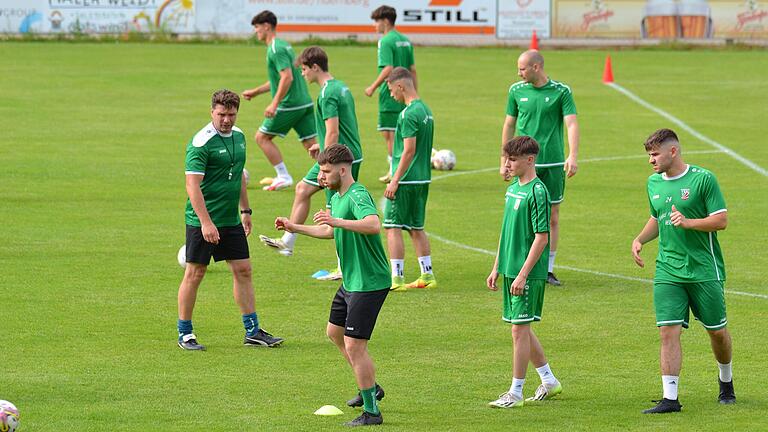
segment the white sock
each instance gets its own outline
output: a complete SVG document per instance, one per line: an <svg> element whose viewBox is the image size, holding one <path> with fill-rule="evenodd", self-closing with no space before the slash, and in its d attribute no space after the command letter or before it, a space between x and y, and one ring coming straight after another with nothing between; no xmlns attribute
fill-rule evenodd
<svg viewBox="0 0 768 432"><path fill-rule="evenodd" d="M678 394L679 376L662 375L663 391L663 398L671 400L675 400L678 398Z"/></svg>
<svg viewBox="0 0 768 432"><path fill-rule="evenodd" d="M277 177L284 178L291 178L291 177L284 162L280 162L279 164L275 165L274 166L275 172L276 170Z"/></svg>
<svg viewBox="0 0 768 432"><path fill-rule="evenodd" d="M719 378L721 382L732 382L732 361L726 364L722 364L718 362L719 372Z"/></svg>
<svg viewBox="0 0 768 432"><path fill-rule="evenodd" d="M551 251L549 254L548 268L548 272L551 273L553 272L554 266L555 261L556 251Z"/></svg>
<svg viewBox="0 0 768 432"><path fill-rule="evenodd" d="M403 277L404 275L404 259L392 259L390 260L391 264L391 267L392 277Z"/></svg>
<svg viewBox="0 0 768 432"><path fill-rule="evenodd" d="M427 255L429 256L418 257L418 261L421 269L421 273L424 274L433 274L432 269L431 256Z"/></svg>
<svg viewBox="0 0 768 432"><path fill-rule="evenodd" d="M523 394L523 387L525 382L525 378L521 379L515 378L513 378L512 384L510 388L509 393L510 393L520 398L522 398Z"/></svg>
<svg viewBox="0 0 768 432"><path fill-rule="evenodd" d="M285 232L282 237L281 239L286 246L288 246L288 248L293 249L297 237L296 233Z"/></svg>
<svg viewBox="0 0 768 432"><path fill-rule="evenodd" d="M536 369L536 370L540 377L543 384L547 385L549 387L556 385L558 381L553 374L548 363L544 365Z"/></svg>

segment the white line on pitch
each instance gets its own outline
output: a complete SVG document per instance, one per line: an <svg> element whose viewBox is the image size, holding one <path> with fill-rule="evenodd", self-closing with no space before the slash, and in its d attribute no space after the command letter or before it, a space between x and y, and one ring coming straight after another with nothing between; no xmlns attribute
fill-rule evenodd
<svg viewBox="0 0 768 432"><path fill-rule="evenodd" d="M561 265L555 265L556 268L577 272L591 274L604 277L646 283L653 283L653 280L644 278L634 277L590 270L567 266ZM455 247L480 253L492 256L495 256L495 252L490 250L478 248L454 241L432 233L427 233L429 237L433 238L447 244ZM730 290L726 290L726 293L731 294L759 298L768 299L768 295L759 294Z"/></svg>
<svg viewBox="0 0 768 432"><path fill-rule="evenodd" d="M460 171L439 175L432 177L433 181L457 176L475 174L493 171L498 171L500 167L488 167L490 168L485 168L467 171ZM648 159L647 155L640 154L638 155L603 157L591 158L580 160L579 163L601 162L606 161L628 160L633 159ZM697 151L686 151L685 154L703 154L724 153L724 150L701 150Z"/></svg>
<svg viewBox="0 0 768 432"><path fill-rule="evenodd" d="M608 83L607 85L623 94L642 106L660 115L685 130L693 136L706 143L726 153L735 159L763 176L768 177L768 171L750 160L740 155L731 149L717 142L695 130L684 122L663 110L651 104L625 88L615 83Z"/></svg>

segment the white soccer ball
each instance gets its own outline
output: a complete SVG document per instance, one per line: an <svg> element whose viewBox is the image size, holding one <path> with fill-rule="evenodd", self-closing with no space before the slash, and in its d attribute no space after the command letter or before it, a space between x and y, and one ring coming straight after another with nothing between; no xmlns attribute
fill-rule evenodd
<svg viewBox="0 0 768 432"><path fill-rule="evenodd" d="M177 257L178 263L182 268L186 268L186 244L182 245L177 254Z"/></svg>
<svg viewBox="0 0 768 432"><path fill-rule="evenodd" d="M431 159L433 168L440 170L451 170L455 167L456 163L456 155L451 151L446 149L437 151Z"/></svg>
<svg viewBox="0 0 768 432"><path fill-rule="evenodd" d="M20 417L19 412L15 405L8 401L0 400L0 430L7 432L15 432L20 424Z"/></svg>
<svg viewBox="0 0 768 432"><path fill-rule="evenodd" d="M244 168L243 170L243 174L246 187L249 183L250 177L248 170Z"/></svg>

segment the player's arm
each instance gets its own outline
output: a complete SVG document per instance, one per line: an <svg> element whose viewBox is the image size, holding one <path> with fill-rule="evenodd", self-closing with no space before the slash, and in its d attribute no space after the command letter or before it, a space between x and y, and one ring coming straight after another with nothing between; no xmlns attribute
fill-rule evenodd
<svg viewBox="0 0 768 432"><path fill-rule="evenodd" d="M580 132L576 114L564 115L564 120L567 131L569 150L569 154L565 162L564 169L566 171L567 177L573 177L576 173L578 168L577 157L578 159Z"/></svg>
<svg viewBox="0 0 768 432"><path fill-rule="evenodd" d="M404 138L404 149L400 161L390 182L384 192L384 196L390 200L394 199L397 190L399 186L399 181L404 175L414 158L416 149L416 136Z"/></svg>
<svg viewBox="0 0 768 432"><path fill-rule="evenodd" d="M369 87L365 89L365 94L370 97L375 91L388 77L391 72L394 68L390 65L384 67L375 80Z"/></svg>
<svg viewBox="0 0 768 432"><path fill-rule="evenodd" d="M497 280L499 275L498 270L499 252L501 243L501 236L500 236L494 263L491 271L486 281L486 285L490 290L497 291L498 289L497 284Z"/></svg>
<svg viewBox="0 0 768 432"><path fill-rule="evenodd" d="M277 108L282 100L287 94L293 81L293 75L291 67L286 67L279 72L280 78L276 92L271 103L265 110L264 115L269 118L274 117L277 111Z"/></svg>
<svg viewBox="0 0 768 432"><path fill-rule="evenodd" d="M216 227L213 223L207 210L204 197L201 188L201 183L205 174L186 174L185 186L192 206L201 223L201 229L204 240L210 243L218 244L219 240L219 233Z"/></svg>
<svg viewBox="0 0 768 432"><path fill-rule="evenodd" d="M410 71L412 75L413 85L414 83L414 89L418 91L418 82L416 69L415 64L414 64L410 66Z"/></svg>
<svg viewBox="0 0 768 432"><path fill-rule="evenodd" d="M657 238L659 232L657 219L650 217L646 224L636 238L632 241L632 254L637 266L644 267L644 262L640 256L643 245Z"/></svg>
<svg viewBox="0 0 768 432"><path fill-rule="evenodd" d="M713 232L726 229L727 225L727 211L724 210L710 215L704 218L696 219L691 219L687 218L679 212L673 204L670 215L670 219L673 225L681 228L707 232Z"/></svg>
<svg viewBox="0 0 768 432"><path fill-rule="evenodd" d="M541 256L549 241L547 232L537 232L528 254L524 263L518 274L514 280L510 289L510 293L514 295L522 295L526 284L527 278L533 268Z"/></svg>
<svg viewBox="0 0 768 432"><path fill-rule="evenodd" d="M326 149L333 145L337 144L339 139L339 117L332 117L325 120L326 131L324 144Z"/></svg>
<svg viewBox="0 0 768 432"><path fill-rule="evenodd" d="M325 239L333 239L333 227L326 225L305 225L292 223L288 218L282 217L278 217L275 221L275 225L276 229L304 235L316 238Z"/></svg>
<svg viewBox="0 0 768 432"><path fill-rule="evenodd" d="M502 129L501 145L500 158L500 169L499 174L503 177L505 181L511 179L505 169L506 159L503 148L506 142L507 142L514 137L514 135L516 124L516 117L506 115Z"/></svg>
<svg viewBox="0 0 768 432"><path fill-rule="evenodd" d="M241 94L242 97L247 100L251 100L252 98L270 91L270 84L268 80L267 82L257 87L243 91Z"/></svg>
<svg viewBox="0 0 768 432"><path fill-rule="evenodd" d="M329 226L333 228L337 227L343 229L357 233L369 235L378 234L380 231L381 226L378 215L374 214L368 215L361 219L357 220L352 220L337 218L333 218L327 210L316 212L312 220L319 225Z"/></svg>
<svg viewBox="0 0 768 432"><path fill-rule="evenodd" d="M247 188L245 178L245 174L242 175L241 186L239 203L241 211L242 210L250 209L249 201L247 193ZM241 212L241 219L242 223L246 236L249 236L252 230L252 215L247 213L243 214Z"/></svg>

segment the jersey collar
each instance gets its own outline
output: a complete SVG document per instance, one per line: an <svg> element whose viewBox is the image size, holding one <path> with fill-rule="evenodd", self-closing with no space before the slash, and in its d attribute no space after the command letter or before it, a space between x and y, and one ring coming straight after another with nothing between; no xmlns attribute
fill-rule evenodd
<svg viewBox="0 0 768 432"><path fill-rule="evenodd" d="M678 175L673 177L668 177L665 172L661 175L664 180L669 181L676 180L686 175L689 170L690 166L691 165L687 164L686 165L685 171Z"/></svg>

